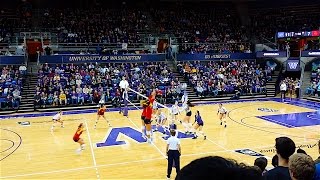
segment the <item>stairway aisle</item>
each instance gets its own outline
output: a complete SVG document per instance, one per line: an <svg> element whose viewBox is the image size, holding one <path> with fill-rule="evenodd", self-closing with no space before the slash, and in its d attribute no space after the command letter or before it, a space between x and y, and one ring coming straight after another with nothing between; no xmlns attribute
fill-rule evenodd
<svg viewBox="0 0 320 180"><path fill-rule="evenodd" d="M266 89L267 97L275 97L276 95L276 83L280 72L278 71L274 71L274 74L272 76L272 80L266 83Z"/></svg>
<svg viewBox="0 0 320 180"><path fill-rule="evenodd" d="M34 105L33 107L34 101L33 103L37 84L37 80L38 80L36 75L31 75L33 74L29 75L27 79L25 84L23 85L23 89L24 89L21 95L22 96L21 100L20 109L19 107L19 112L33 112L34 110Z"/></svg>
<svg viewBox="0 0 320 180"><path fill-rule="evenodd" d="M196 94L194 90L188 85L188 83L182 75L178 72L177 67L173 61L168 61L167 63L167 67L168 65L169 69L171 69L174 76L175 77L181 82L179 83L186 83L187 85L186 91L188 94L188 98L190 101L199 100L199 98Z"/></svg>
<svg viewBox="0 0 320 180"><path fill-rule="evenodd" d="M303 79L301 79L301 82L302 84L300 88L301 92L301 96L302 98L305 94L305 92L307 88L308 87L310 86L311 76L311 72L309 71L304 71Z"/></svg>

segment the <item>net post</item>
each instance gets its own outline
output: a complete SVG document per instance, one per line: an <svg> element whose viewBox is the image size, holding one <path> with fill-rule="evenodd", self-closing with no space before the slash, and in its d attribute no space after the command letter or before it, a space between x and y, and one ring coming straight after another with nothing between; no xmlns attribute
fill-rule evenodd
<svg viewBox="0 0 320 180"><path fill-rule="evenodd" d="M123 94L123 98L122 96L124 105L123 112L123 116L129 117L128 116L128 95L126 89Z"/></svg>

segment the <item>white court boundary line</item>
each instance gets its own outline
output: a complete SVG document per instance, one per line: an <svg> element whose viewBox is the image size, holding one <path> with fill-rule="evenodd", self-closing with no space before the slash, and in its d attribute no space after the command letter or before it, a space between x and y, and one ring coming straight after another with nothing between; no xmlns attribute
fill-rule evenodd
<svg viewBox="0 0 320 180"><path fill-rule="evenodd" d="M307 132L311 132L309 130L310 128L313 132L314 129L309 127L309 129L307 130L302 127L299 127L293 126L284 122L279 122L279 121L268 118L265 119L269 119L272 123L276 124L280 124L281 126L281 124L287 127L289 126L294 128L300 130ZM259 119L263 119L256 116L260 116L258 115L253 115L245 111L240 112L242 113L249 114L252 116L246 117L244 118L248 118L255 117ZM230 118L228 119L230 119L241 124L245 124L240 121L242 120L238 121L240 120L235 121L234 119ZM231 111L234 113L242 109L243 108L239 108L237 109L235 110L237 111ZM285 134L281 134L287 136L293 136L291 135ZM284 113L287 114L296 114L294 113ZM269 115L264 115L264 119L267 116ZM285 115L283 114L277 114L280 115ZM253 126L249 124L248 124L246 125ZM230 112L228 113L229 115L230 117ZM316 126L318 125L314 125L312 126ZM288 104L291 105L293 104ZM317 132L316 130L315 132ZM278 134L280 134L279 132Z"/></svg>
<svg viewBox="0 0 320 180"><path fill-rule="evenodd" d="M166 158L166 155L155 145L152 141L151 143L161 155L165 158ZM138 129L139 129L137 125L128 117L126 118Z"/></svg>
<svg viewBox="0 0 320 180"><path fill-rule="evenodd" d="M92 166L76 168L67 169L63 170L57 170L53 171L39 172L26 174L14 175L10 176L0 177L0 179L14 178L18 177L22 177L38 175L50 174L66 172L71 172L81 170L90 169L94 168L105 167L121 165L136 163L143 162L147 162L157 160L163 160L162 156L161 158L155 158L142 160L130 161L125 162L115 163L100 165L96 165L96 167ZM189 154L181 155L183 157L196 156L201 155L218 153L227 152L234 152L234 150L219 150L221 151L216 151L200 153ZM250 149L255 149L268 148L272 148L273 146L271 145L269 146L265 146L253 147L247 148ZM307 143L304 141L302 142L296 142L296 144ZM310 143L314 141L315 142L317 141L313 140L312 140L308 142Z"/></svg>
<svg viewBox="0 0 320 180"><path fill-rule="evenodd" d="M84 119L86 127L86 129L87 133L90 146L92 158L93 160L93 165L94 165L93 167L95 168L96 172L97 179L100 180L100 176L97 166L95 155L93 149L92 142L90 134L89 129L87 122L87 119Z"/></svg>
<svg viewBox="0 0 320 180"><path fill-rule="evenodd" d="M223 146L215 142L207 137L206 140L207 140L219 147L225 150L223 151L225 152L234 152L235 153L236 158L237 156L240 160L241 159L239 155L240 154L238 154L235 152L233 151L235 150L229 150L227 149ZM246 161L243 161L250 165L253 164Z"/></svg>

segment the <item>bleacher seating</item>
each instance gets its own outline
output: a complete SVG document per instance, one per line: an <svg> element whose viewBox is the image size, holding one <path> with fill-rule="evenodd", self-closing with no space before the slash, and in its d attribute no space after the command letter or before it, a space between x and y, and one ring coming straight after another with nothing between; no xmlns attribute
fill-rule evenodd
<svg viewBox="0 0 320 180"><path fill-rule="evenodd" d="M320 61L316 61L312 63L312 67L311 76L310 86L307 88L305 93L307 94L307 95L320 97Z"/></svg>
<svg viewBox="0 0 320 180"><path fill-rule="evenodd" d="M14 108L15 109L19 108L19 106L21 98L22 84L24 76L19 70L19 66L0 66L1 70L0 83L0 109L10 109Z"/></svg>
<svg viewBox="0 0 320 180"><path fill-rule="evenodd" d="M277 6L270 8L265 4L261 3L257 4L250 9L250 14L252 22L252 27L255 33L259 35L259 37L269 40L271 42L275 42L275 32L287 32L308 31L315 30L319 29L319 21L320 16L319 11L320 6L316 2L312 4L301 4L294 6Z"/></svg>
<svg viewBox="0 0 320 180"><path fill-rule="evenodd" d="M64 96L60 97L63 91L66 95L66 105L74 104L72 105L98 103L102 100L105 102L109 102L116 97L120 96L118 84L123 76L127 77L129 83L131 88L145 95L149 94L152 88L157 88L163 92L163 97L165 97L168 89L172 89L179 85L179 82L174 78L170 69L162 62L153 63L137 63L115 64L70 64L52 65L44 64L39 71L38 76L39 78L36 93L40 95L41 101L41 106L48 105L61 105L61 99L64 100ZM133 94L129 94L129 98L132 100L138 100L137 96Z"/></svg>
<svg viewBox="0 0 320 180"><path fill-rule="evenodd" d="M266 91L266 82L271 79L272 70L268 67L262 67L254 61L244 60L243 61L205 62L191 62L183 63L179 65L180 73L184 75L184 76L197 94L201 97L206 96L222 96L228 94L236 94L237 91L241 95L264 94Z"/></svg>

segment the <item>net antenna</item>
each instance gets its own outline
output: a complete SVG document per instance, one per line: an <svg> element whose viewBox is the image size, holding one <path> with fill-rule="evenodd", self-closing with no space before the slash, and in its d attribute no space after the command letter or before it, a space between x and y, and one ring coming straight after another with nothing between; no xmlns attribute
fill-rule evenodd
<svg viewBox="0 0 320 180"><path fill-rule="evenodd" d="M167 124L169 127L171 120L172 122L171 116L172 112L171 114L171 108L168 107L156 101L158 106L167 110ZM130 88L127 88L127 90L129 90L133 92L146 99L148 99L148 97ZM137 109L140 110L140 108L133 104L128 98L128 96L125 98L127 98L126 100Z"/></svg>

